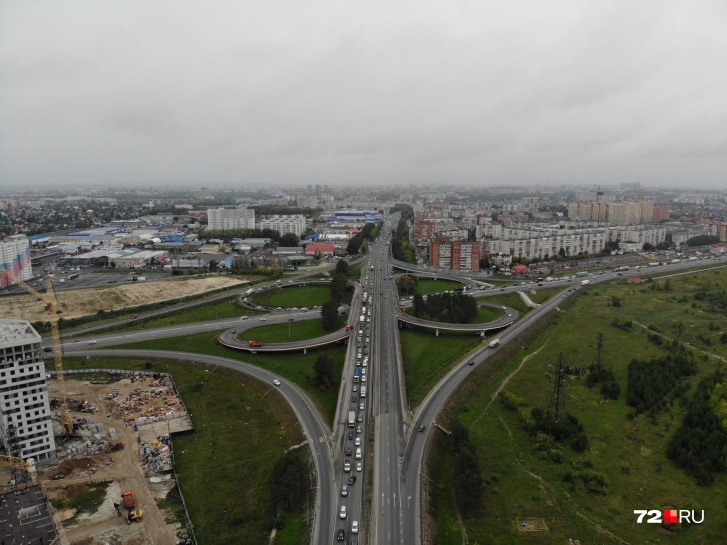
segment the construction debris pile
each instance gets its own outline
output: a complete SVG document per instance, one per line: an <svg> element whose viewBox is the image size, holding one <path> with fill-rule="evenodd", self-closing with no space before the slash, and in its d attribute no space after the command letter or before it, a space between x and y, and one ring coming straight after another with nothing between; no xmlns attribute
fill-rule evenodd
<svg viewBox="0 0 727 545"><path fill-rule="evenodd" d="M171 379L164 377L157 379L152 379L147 388L137 387L122 400L116 388L112 388L111 399L119 404L114 412L120 416L131 425L139 426L164 420L187 416L185 408L176 392ZM143 380L140 376L139 380Z"/></svg>
<svg viewBox="0 0 727 545"><path fill-rule="evenodd" d="M123 449L125 445L116 439L116 429L112 427L105 430L103 424L95 423L88 417L82 418L74 418L74 427L80 439L67 442L60 451L59 456L62 459L74 459L90 457L96 454L106 453Z"/></svg>
<svg viewBox="0 0 727 545"><path fill-rule="evenodd" d="M140 458L142 465L142 469L146 477L162 473L171 473L173 468L172 444L168 435L161 435L156 440L140 443Z"/></svg>

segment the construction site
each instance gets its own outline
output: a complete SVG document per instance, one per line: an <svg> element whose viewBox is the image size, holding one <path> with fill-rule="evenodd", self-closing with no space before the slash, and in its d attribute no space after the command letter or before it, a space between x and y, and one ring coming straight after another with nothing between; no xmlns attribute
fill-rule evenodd
<svg viewBox="0 0 727 545"><path fill-rule="evenodd" d="M65 400L72 419L73 436L63 438L61 418L53 419L56 435L57 458L34 467L32 472L12 467L3 470L3 494L0 498L0 520L17 522L4 537L4 543L64 543L79 545L115 544L124 545L195 543L176 482L171 436L192 431L191 421L170 375L96 370L65 372ZM47 382L53 410L60 406L58 383L54 372ZM18 529L31 526L48 528L49 533L28 539L17 534ZM5 504L15 506L13 514L3 511ZM17 497L25 499L28 507L18 507ZM50 521L40 526L35 524L44 516Z"/></svg>

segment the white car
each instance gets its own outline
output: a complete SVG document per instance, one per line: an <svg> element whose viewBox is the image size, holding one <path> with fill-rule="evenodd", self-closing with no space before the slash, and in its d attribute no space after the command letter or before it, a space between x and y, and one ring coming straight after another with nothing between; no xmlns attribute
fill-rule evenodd
<svg viewBox="0 0 727 545"><path fill-rule="evenodd" d="M248 316L241 316L240 319L241 320L243 321L248 319Z"/></svg>
<svg viewBox="0 0 727 545"><path fill-rule="evenodd" d="M355 440L354 444L357 448L358 447L361 445L361 441L360 437L356 437Z"/></svg>
<svg viewBox="0 0 727 545"><path fill-rule="evenodd" d="M358 472L362 472L363 465L362 462L358 462L356 465L356 471Z"/></svg>
<svg viewBox="0 0 727 545"><path fill-rule="evenodd" d="M352 524L351 529L351 533L353 534L357 534L359 530L359 528L358 521L353 521Z"/></svg>
<svg viewBox="0 0 727 545"><path fill-rule="evenodd" d="M346 507L345 505L341 507L339 515L340 519L345 519L347 518L347 514Z"/></svg>
<svg viewBox="0 0 727 545"><path fill-rule="evenodd" d="M259 319L261 320L259 321L267 321L267 317L263 317Z"/></svg>
<svg viewBox="0 0 727 545"><path fill-rule="evenodd" d="M98 342L95 340L90 340L92 341L88 341L89 346L90 345L95 344Z"/></svg>
<svg viewBox="0 0 727 545"><path fill-rule="evenodd" d="M274 385L276 386L280 386L281 384L281 383L278 379L274 379L273 382Z"/></svg>

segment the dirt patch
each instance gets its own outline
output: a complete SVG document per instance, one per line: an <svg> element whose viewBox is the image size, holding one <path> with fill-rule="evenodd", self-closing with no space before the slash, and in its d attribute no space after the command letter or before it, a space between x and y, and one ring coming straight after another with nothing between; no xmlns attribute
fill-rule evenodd
<svg viewBox="0 0 727 545"><path fill-rule="evenodd" d="M214 290L244 284L242 280L226 277L209 277L178 280L171 280L163 283L157 282L140 282L110 287L100 287L58 292L57 296L59 301L60 316L67 319L96 314L100 310L109 311L205 293ZM31 322L48 320L44 307L29 295L3 297L3 318L27 320Z"/></svg>

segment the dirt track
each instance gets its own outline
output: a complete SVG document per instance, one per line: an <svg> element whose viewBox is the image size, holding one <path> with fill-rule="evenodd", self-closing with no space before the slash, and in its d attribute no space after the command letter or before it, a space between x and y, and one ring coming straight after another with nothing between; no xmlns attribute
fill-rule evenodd
<svg viewBox="0 0 727 545"><path fill-rule="evenodd" d="M108 390L108 386L94 385L82 382L68 381L68 392L80 393L82 397L98 405L100 411L92 416L93 422L103 424L106 428L115 427L118 439L126 446L124 450L83 459L66 461L48 471L44 476L48 477L59 472L72 472L63 480L43 480L50 499L62 497L80 484L88 484L90 479L94 481L113 481L106 500L96 513L86 517L77 525L64 528L70 545L100 545L106 543L116 543L126 545L174 545L177 541L173 527L166 524L163 513L158 507L142 471L137 447L137 434L119 419L106 417L111 413L113 402L103 400L101 394ZM113 507L113 501L120 502L120 493L124 490L132 490L139 508L143 509L144 515L142 522L127 525L125 517L117 515ZM79 469L86 469L89 465L97 470L91 475L79 475Z"/></svg>
<svg viewBox="0 0 727 545"><path fill-rule="evenodd" d="M217 289L245 283L239 279L224 277L210 277L179 280L172 280L165 282L140 282L110 287L101 287L57 292L59 303L60 316L66 319L95 314L100 310L108 311L200 294ZM2 301L3 311L3 318L27 320L31 322L48 320L43 303L37 302L30 294L4 297Z"/></svg>

